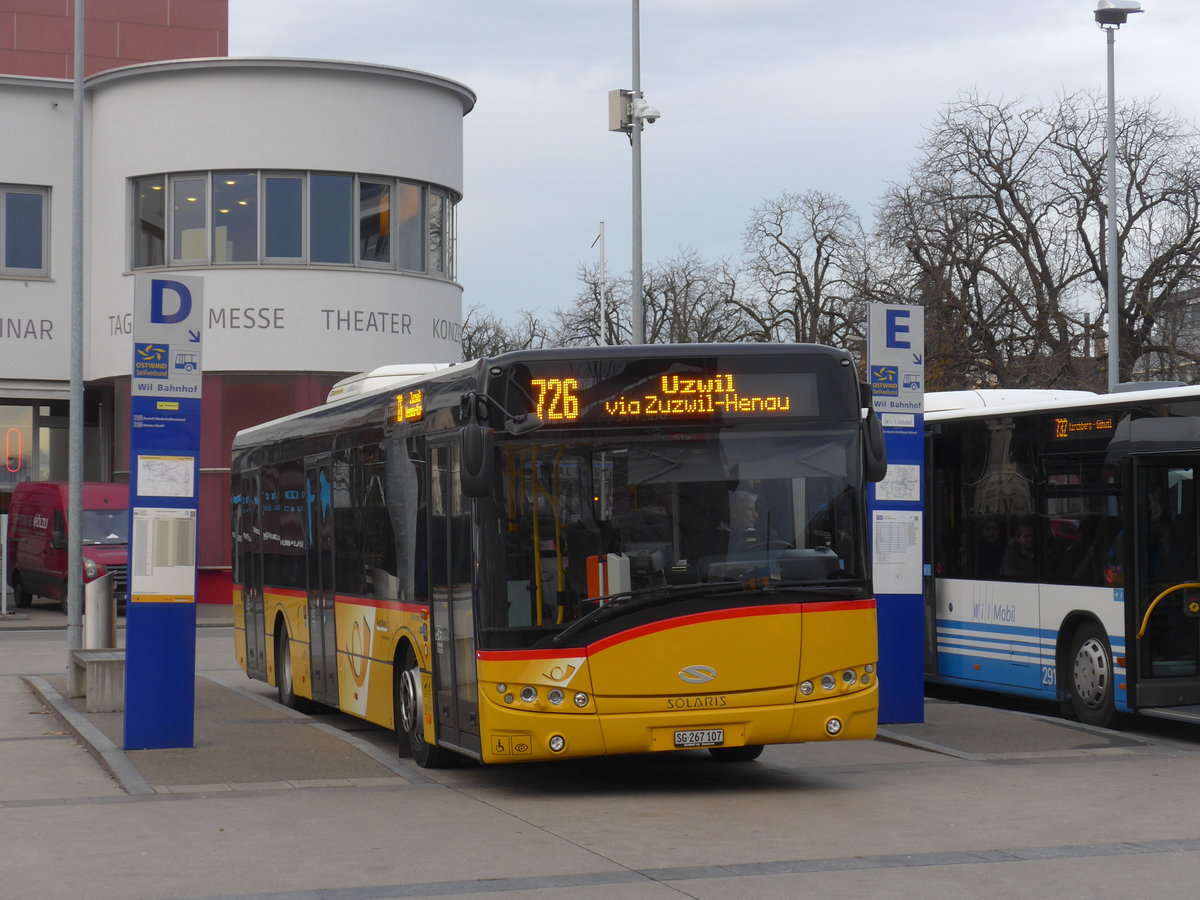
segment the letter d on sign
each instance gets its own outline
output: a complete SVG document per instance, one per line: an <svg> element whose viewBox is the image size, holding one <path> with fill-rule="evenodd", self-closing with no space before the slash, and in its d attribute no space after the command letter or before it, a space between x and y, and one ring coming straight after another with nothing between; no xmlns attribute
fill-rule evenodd
<svg viewBox="0 0 1200 900"><path fill-rule="evenodd" d="M189 289L180 282L162 279L152 279L151 284L151 301L150 322L157 324L175 324L185 320L190 315L192 304L192 298ZM167 314L164 309L164 293L167 289L177 294L178 306L175 312Z"/></svg>

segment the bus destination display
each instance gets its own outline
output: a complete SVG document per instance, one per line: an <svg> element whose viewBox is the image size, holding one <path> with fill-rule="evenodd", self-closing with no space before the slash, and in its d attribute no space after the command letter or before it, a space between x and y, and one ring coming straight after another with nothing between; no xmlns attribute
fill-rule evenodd
<svg viewBox="0 0 1200 900"><path fill-rule="evenodd" d="M1062 415L1053 418L1053 430L1052 437L1056 440L1090 437L1110 434L1115 429L1115 419L1111 413L1086 417L1070 416Z"/></svg>
<svg viewBox="0 0 1200 900"><path fill-rule="evenodd" d="M812 375L793 373L766 374L720 371L710 374L689 374L669 373L640 378L629 384L615 385L611 382L588 385L575 375L533 377L529 382L535 413L548 425L640 421L762 419L815 415L818 410Z"/></svg>

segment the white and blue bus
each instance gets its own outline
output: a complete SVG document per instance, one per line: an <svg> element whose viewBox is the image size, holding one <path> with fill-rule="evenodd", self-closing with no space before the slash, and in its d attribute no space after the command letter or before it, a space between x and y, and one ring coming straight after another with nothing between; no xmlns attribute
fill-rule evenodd
<svg viewBox="0 0 1200 900"><path fill-rule="evenodd" d="M927 492L926 673L929 681L1058 701L1066 712L1087 723L1106 726L1118 711L1200 722L1200 505L1197 501L1197 472L1200 468L1200 387L1168 387L1101 395L1086 392L972 391L928 395L926 422Z"/></svg>

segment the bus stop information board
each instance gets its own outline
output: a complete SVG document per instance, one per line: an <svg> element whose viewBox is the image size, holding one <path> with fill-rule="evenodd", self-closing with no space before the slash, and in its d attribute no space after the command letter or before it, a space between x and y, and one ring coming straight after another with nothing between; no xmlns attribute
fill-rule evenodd
<svg viewBox="0 0 1200 900"><path fill-rule="evenodd" d="M178 748L194 746L197 515L202 382L201 347L203 313L202 278L177 276L169 279L137 274L135 281L130 412L130 526L129 601L127 605L124 749Z"/></svg>
<svg viewBox="0 0 1200 900"><path fill-rule="evenodd" d="M888 459L887 478L873 486L870 502L872 533L872 570L879 629L879 651L880 723L923 722L924 662L923 524L922 472L923 466L924 331L922 306L874 303L870 305L868 369L874 407L883 427Z"/></svg>

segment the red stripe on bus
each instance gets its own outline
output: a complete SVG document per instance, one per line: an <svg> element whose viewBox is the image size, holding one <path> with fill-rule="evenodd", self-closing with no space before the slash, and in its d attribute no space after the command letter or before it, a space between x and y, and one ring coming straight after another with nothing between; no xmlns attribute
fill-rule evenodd
<svg viewBox="0 0 1200 900"><path fill-rule="evenodd" d="M875 599L840 601L822 601L772 606L749 607L732 610L710 611L648 624L602 639L591 644L550 649L502 651L488 650L479 650L476 654L478 660L538 660L559 658L572 655L583 655L588 656L626 641L682 626L706 622L760 616L865 610L872 610L876 607Z"/></svg>
<svg viewBox="0 0 1200 900"><path fill-rule="evenodd" d="M427 610L429 606L411 602L347 596L335 595L335 603L341 605L350 605L361 606L379 609L398 610L413 613Z"/></svg>

